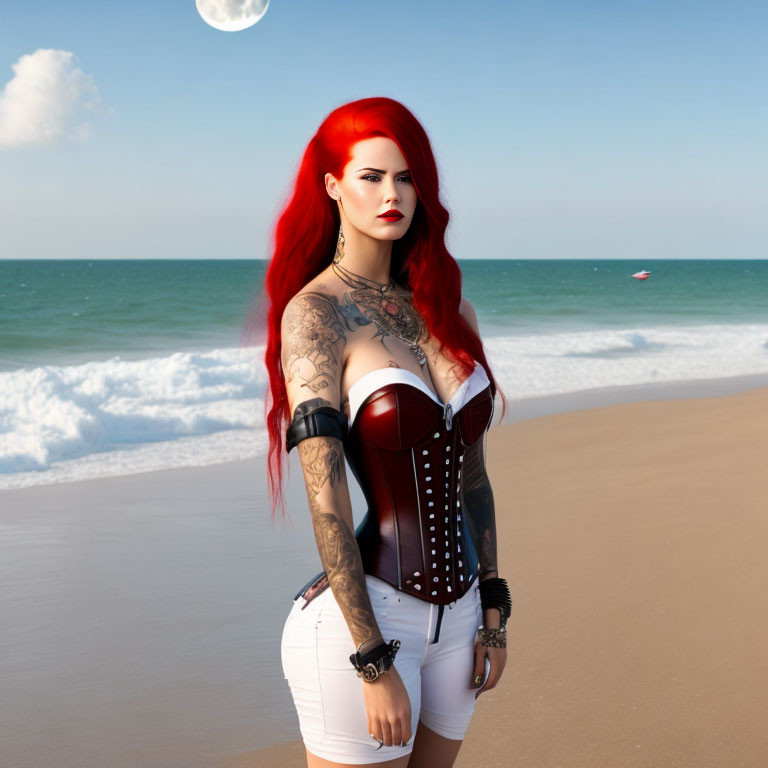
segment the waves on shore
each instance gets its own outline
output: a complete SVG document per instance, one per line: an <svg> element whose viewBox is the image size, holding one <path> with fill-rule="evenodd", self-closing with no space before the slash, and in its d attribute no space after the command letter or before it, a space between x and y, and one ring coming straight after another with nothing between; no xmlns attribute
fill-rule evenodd
<svg viewBox="0 0 768 768"><path fill-rule="evenodd" d="M177 353L129 361L117 357L75 365L47 365L0 373L0 488L14 488L253 458L266 454L267 436L264 424L264 400L267 377L262 364L263 347ZM488 336L485 347L496 378L510 402L537 396L570 393L602 387L768 373L768 324L743 324L612 329Z"/></svg>

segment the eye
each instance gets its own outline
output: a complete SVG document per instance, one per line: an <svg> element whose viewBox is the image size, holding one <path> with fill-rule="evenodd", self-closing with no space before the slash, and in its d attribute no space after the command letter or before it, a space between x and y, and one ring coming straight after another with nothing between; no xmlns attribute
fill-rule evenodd
<svg viewBox="0 0 768 768"><path fill-rule="evenodd" d="M361 178L362 180L375 181L379 181L381 177L377 174L371 173L365 175ZM397 177L397 181L402 181L406 183L412 183L412 177L408 174Z"/></svg>

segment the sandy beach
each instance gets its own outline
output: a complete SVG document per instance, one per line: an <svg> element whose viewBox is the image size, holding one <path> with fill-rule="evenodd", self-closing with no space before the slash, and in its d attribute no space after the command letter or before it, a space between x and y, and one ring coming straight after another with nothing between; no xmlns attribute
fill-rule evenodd
<svg viewBox="0 0 768 768"><path fill-rule="evenodd" d="M519 420L493 428L488 439L489 471L496 501L500 569L512 592L508 663L498 688L482 695L456 765L573 768L652 766L754 768L768 764L768 743L763 722L768 706L768 611L764 610L768 578L768 478L764 469L768 437L768 390L724 380L666 390L665 399L625 403L639 394L625 391L595 398L603 407L564 405L543 416L511 403ZM294 593L319 566L297 464L292 465L287 497L296 528L270 528L261 466L240 462L1 492L3 530L0 575L2 673L5 695L0 717L4 746L0 765L70 768L192 766L297 768L305 764L295 714L280 667L279 638Z"/></svg>
<svg viewBox="0 0 768 768"><path fill-rule="evenodd" d="M499 687L481 696L456 766L478 768L504 766L590 768L601 764L612 768L673 766L747 768L768 764L764 714L768 709L768 611L764 608L768 581L768 478L764 469L768 444L768 388L728 396L631 403L553 415L502 426L489 434L489 471L496 496L501 572L511 585L514 604L509 626L508 663ZM228 768L302 766L303 745L294 742L221 761Z"/></svg>

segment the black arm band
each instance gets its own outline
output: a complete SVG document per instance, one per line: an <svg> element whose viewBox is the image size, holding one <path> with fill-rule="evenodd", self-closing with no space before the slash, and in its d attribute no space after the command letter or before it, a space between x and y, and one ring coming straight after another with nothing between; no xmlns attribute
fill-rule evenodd
<svg viewBox="0 0 768 768"><path fill-rule="evenodd" d="M336 437L343 441L348 433L348 421L347 416L331 406L326 405L318 406L317 402L326 402L317 398L299 404L295 409L293 419L286 432L286 451L288 452L301 441L309 437L322 436Z"/></svg>

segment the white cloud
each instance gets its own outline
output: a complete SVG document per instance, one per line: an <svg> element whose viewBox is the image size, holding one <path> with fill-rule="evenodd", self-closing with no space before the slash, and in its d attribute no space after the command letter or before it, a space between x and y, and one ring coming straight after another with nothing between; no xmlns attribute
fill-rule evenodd
<svg viewBox="0 0 768 768"><path fill-rule="evenodd" d="M99 93L91 77L74 64L74 54L68 50L38 49L34 53L22 55L12 67L15 74L0 94L0 149L26 145L50 143L60 137L83 142L90 134L89 124L83 119L85 113L93 111L99 104Z"/></svg>

